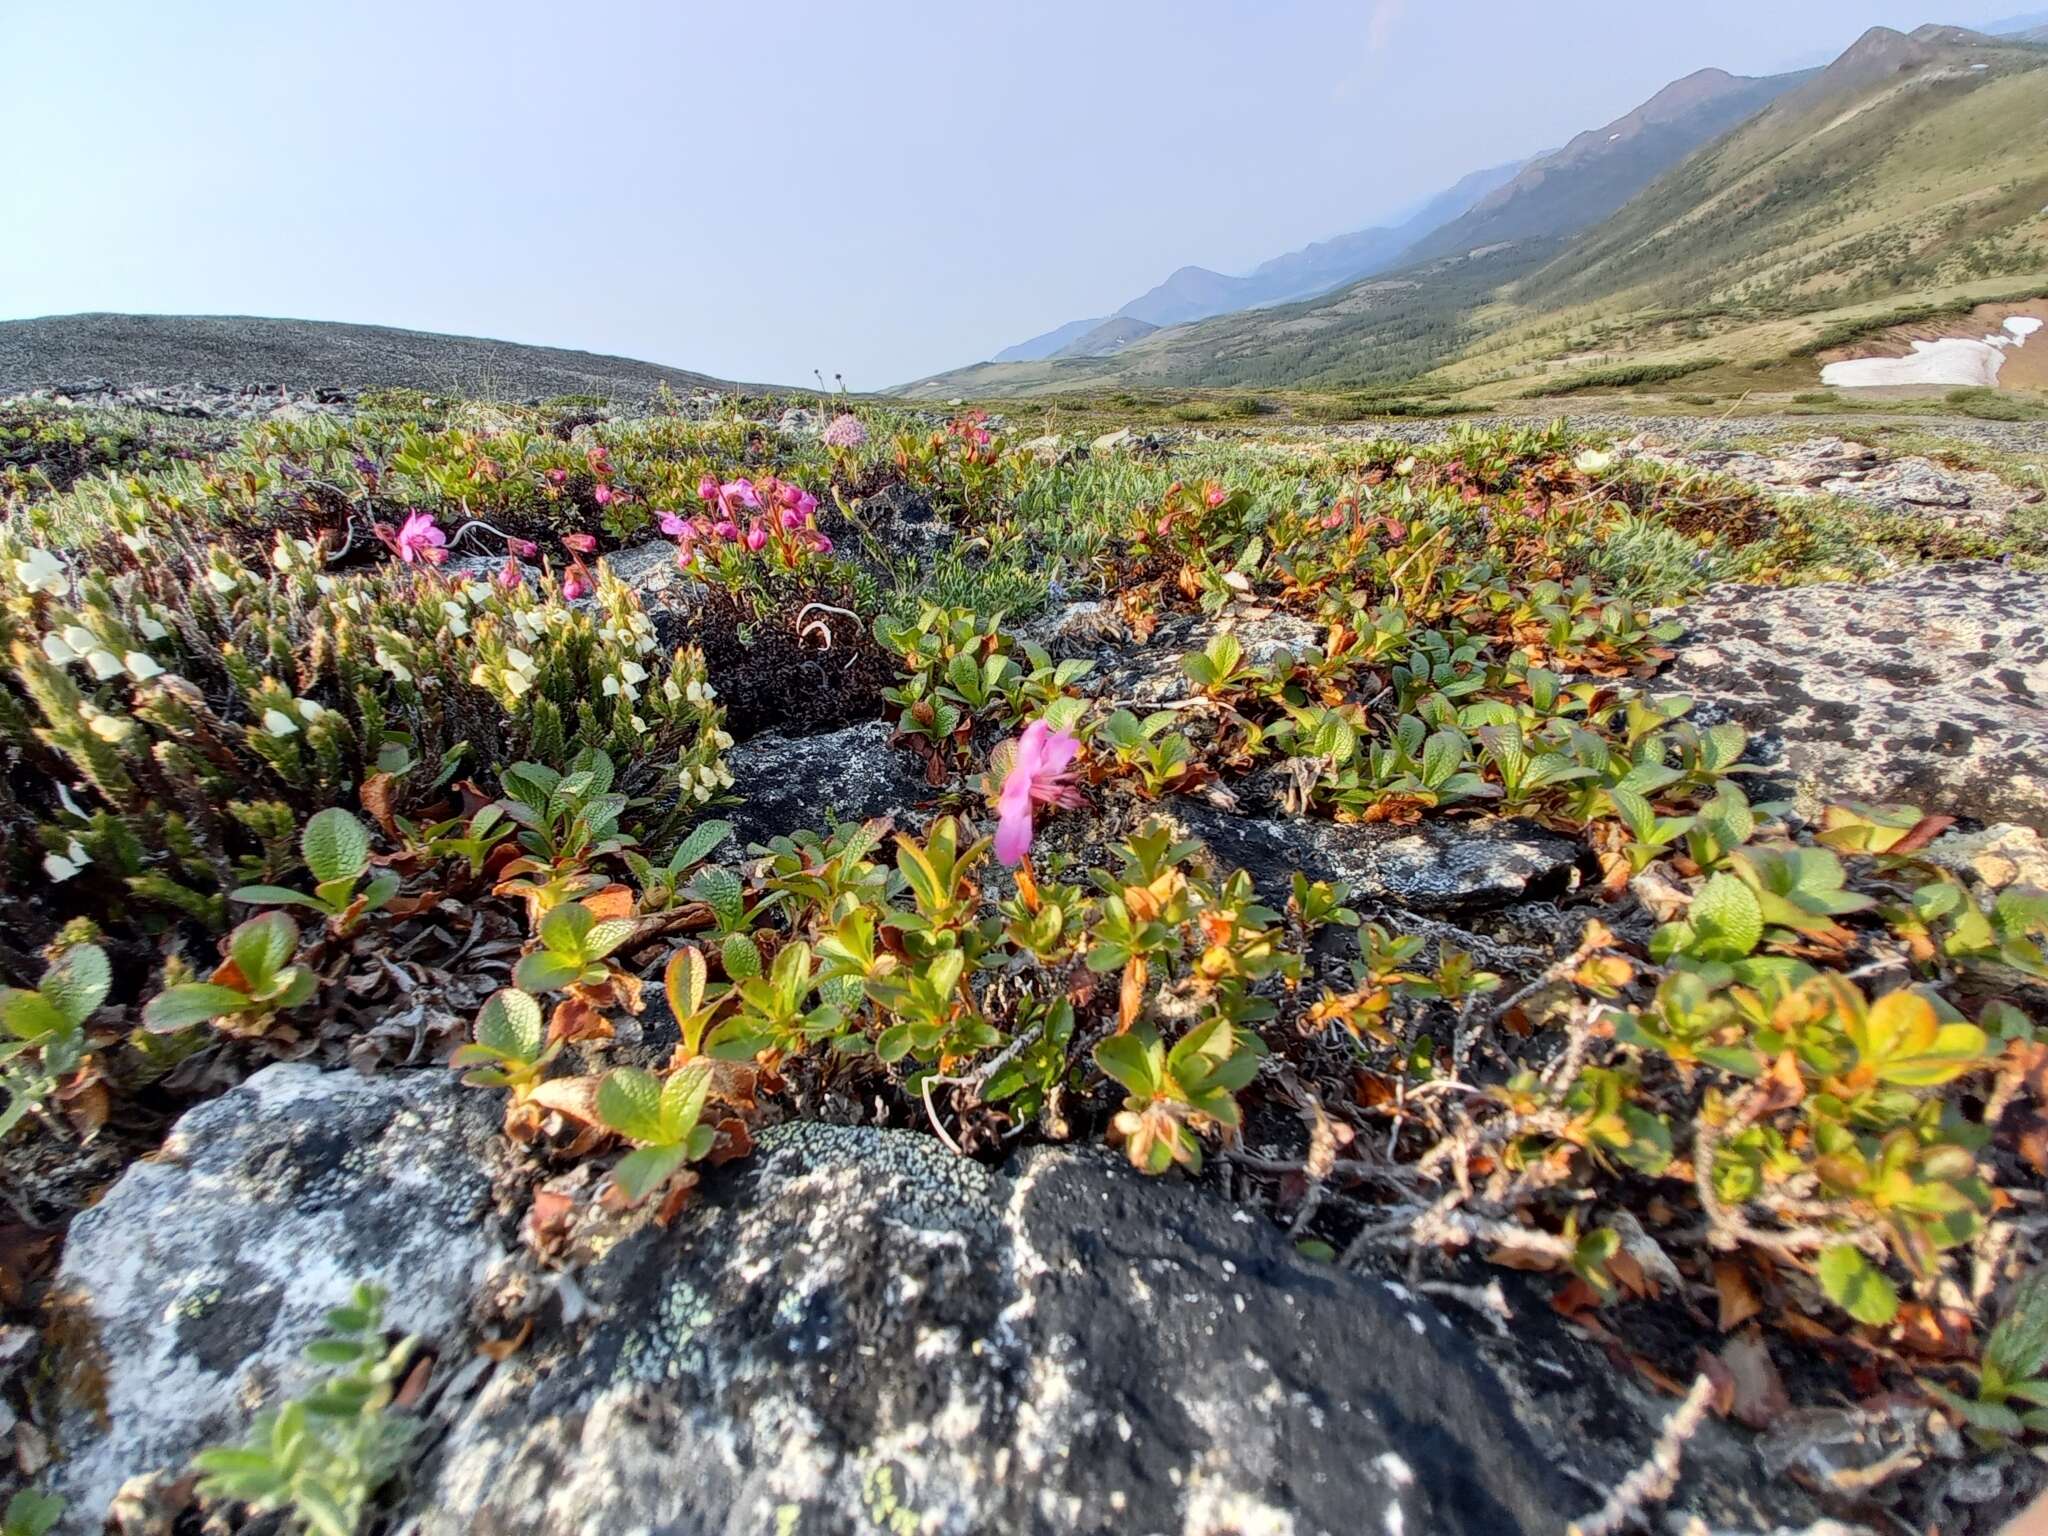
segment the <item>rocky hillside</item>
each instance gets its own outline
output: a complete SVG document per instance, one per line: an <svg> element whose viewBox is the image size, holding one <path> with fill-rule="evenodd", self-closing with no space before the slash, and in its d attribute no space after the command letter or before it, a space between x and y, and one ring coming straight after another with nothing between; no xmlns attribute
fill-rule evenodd
<svg viewBox="0 0 2048 1536"><path fill-rule="evenodd" d="M701 393L663 405L339 402L243 427L30 400L0 416L0 1495L14 1532L820 1532L1537 1533L1928 1530L1986 1536L2042 1488L2048 1285L2036 1197L2048 1164L2048 645L2034 620L2048 548L2037 499L1996 475L1837 438L1748 446L1552 427L1215 437L1164 431L1017 440L986 414L777 413Z"/></svg>
<svg viewBox="0 0 2048 1536"><path fill-rule="evenodd" d="M731 388L708 376L649 363L564 349L360 325L234 316L86 314L0 321L0 394L47 388L77 394L98 381L133 386L209 385L306 391L402 387L458 397L533 400L578 393L642 402L660 389Z"/></svg>

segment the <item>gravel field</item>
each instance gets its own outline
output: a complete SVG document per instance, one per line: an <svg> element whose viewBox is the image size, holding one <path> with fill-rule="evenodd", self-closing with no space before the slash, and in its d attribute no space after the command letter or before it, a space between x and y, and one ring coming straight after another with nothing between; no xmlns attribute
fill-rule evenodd
<svg viewBox="0 0 2048 1536"><path fill-rule="evenodd" d="M0 322L0 394L43 388L65 391L88 381L114 380L126 385L185 385L197 381L233 389L255 386L300 390L408 387L467 398L526 399L585 392L620 399L648 399L663 383L676 390L735 387L706 375L634 360L564 349L361 325L231 316L156 316L86 314Z"/></svg>

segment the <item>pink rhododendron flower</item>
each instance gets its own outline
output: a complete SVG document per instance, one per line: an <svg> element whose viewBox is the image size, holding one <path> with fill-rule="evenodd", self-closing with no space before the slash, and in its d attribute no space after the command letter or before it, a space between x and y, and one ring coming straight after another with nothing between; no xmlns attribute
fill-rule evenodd
<svg viewBox="0 0 2048 1536"><path fill-rule="evenodd" d="M660 530L669 537L680 538L686 535L690 530L690 524L676 513L669 511L660 512L657 520Z"/></svg>
<svg viewBox="0 0 2048 1536"><path fill-rule="evenodd" d="M842 413L834 418L825 429L822 435L822 442L829 448L850 450L863 446L868 438L864 425L851 413Z"/></svg>
<svg viewBox="0 0 2048 1536"><path fill-rule="evenodd" d="M731 541L737 541L741 536L741 532L737 524L729 519L725 519L715 524L712 531L718 538Z"/></svg>
<svg viewBox="0 0 2048 1536"><path fill-rule="evenodd" d="M751 509L759 509L762 505L760 497L753 483L745 477L722 485L720 489L720 496L730 505L735 503Z"/></svg>
<svg viewBox="0 0 2048 1536"><path fill-rule="evenodd" d="M403 562L410 564L420 560L437 566L447 558L446 536L428 513L415 511L408 516L398 529L393 546Z"/></svg>
<svg viewBox="0 0 2048 1536"><path fill-rule="evenodd" d="M551 468L546 473L546 477L553 486L560 487L564 485L568 477L568 472L561 468Z"/></svg>
<svg viewBox="0 0 2048 1536"><path fill-rule="evenodd" d="M533 541L509 536L506 541L509 554L524 559L533 559L539 554L538 545Z"/></svg>
<svg viewBox="0 0 2048 1536"><path fill-rule="evenodd" d="M594 536L584 533L572 533L563 536L562 541L565 546L579 555L595 553L597 547L597 542Z"/></svg>
<svg viewBox="0 0 2048 1536"><path fill-rule="evenodd" d="M1205 497L1206 504L1211 510L1220 507L1227 499L1228 493L1220 486L1212 485L1207 489Z"/></svg>
<svg viewBox="0 0 2048 1536"><path fill-rule="evenodd" d="M586 596L595 588L588 569L578 560L573 562L563 577L562 594L565 601L574 601Z"/></svg>
<svg viewBox="0 0 2048 1536"><path fill-rule="evenodd" d="M495 578L496 584L502 589L509 591L519 589L525 582L525 572L517 559L509 553Z"/></svg>
<svg viewBox="0 0 2048 1536"><path fill-rule="evenodd" d="M600 483L594 488L593 497L599 506L608 505L613 499L615 494L610 484Z"/></svg>
<svg viewBox="0 0 2048 1536"><path fill-rule="evenodd" d="M1051 730L1042 719L1030 722L1017 743L1014 756L1000 790L998 830L993 847L1004 867L1016 868L1031 847L1033 806L1039 804L1074 807L1081 801L1068 773L1081 744L1074 734Z"/></svg>
<svg viewBox="0 0 2048 1536"><path fill-rule="evenodd" d="M829 537L821 533L812 535L812 546L815 552L822 554L829 554L833 549L833 543Z"/></svg>
<svg viewBox="0 0 2048 1536"><path fill-rule="evenodd" d="M707 474L700 478L697 490L698 497L708 504L718 501L719 483L714 476Z"/></svg>
<svg viewBox="0 0 2048 1536"><path fill-rule="evenodd" d="M748 529L745 539L746 547L751 551L758 551L766 545L768 538L767 527L756 521Z"/></svg>

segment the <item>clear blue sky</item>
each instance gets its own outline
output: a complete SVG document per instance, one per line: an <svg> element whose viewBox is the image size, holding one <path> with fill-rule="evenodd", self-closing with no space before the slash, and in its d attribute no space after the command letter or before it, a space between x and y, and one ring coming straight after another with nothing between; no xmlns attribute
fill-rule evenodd
<svg viewBox="0 0 2048 1536"><path fill-rule="evenodd" d="M807 383L812 367L874 389L973 360L1064 320L1109 312L1185 262L1235 272L1304 242L1367 224L1475 169L1559 144L1699 66L1768 73L1844 47L1869 25L1988 19L2019 0L1953 16L1934 0L1738 0L1681 6L1634 0L1075 0L722 4L620 0L405 0L0 0L0 319L86 310L261 314L359 321L589 348L759 381Z"/></svg>

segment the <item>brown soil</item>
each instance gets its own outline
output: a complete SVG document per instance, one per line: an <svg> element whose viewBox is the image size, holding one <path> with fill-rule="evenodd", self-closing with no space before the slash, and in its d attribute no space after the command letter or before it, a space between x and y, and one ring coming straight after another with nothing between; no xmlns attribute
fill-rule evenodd
<svg viewBox="0 0 2048 1536"><path fill-rule="evenodd" d="M796 619L806 600L791 600L780 613L757 619L722 593L713 596L691 626L691 638L701 646L727 712L728 729L739 741L772 730L795 736L814 735L883 714L881 690L899 681L895 660L876 643L864 622L844 614L811 609L800 628ZM818 593L806 599L843 608L851 606L841 594ZM830 629L829 647L820 626Z"/></svg>

